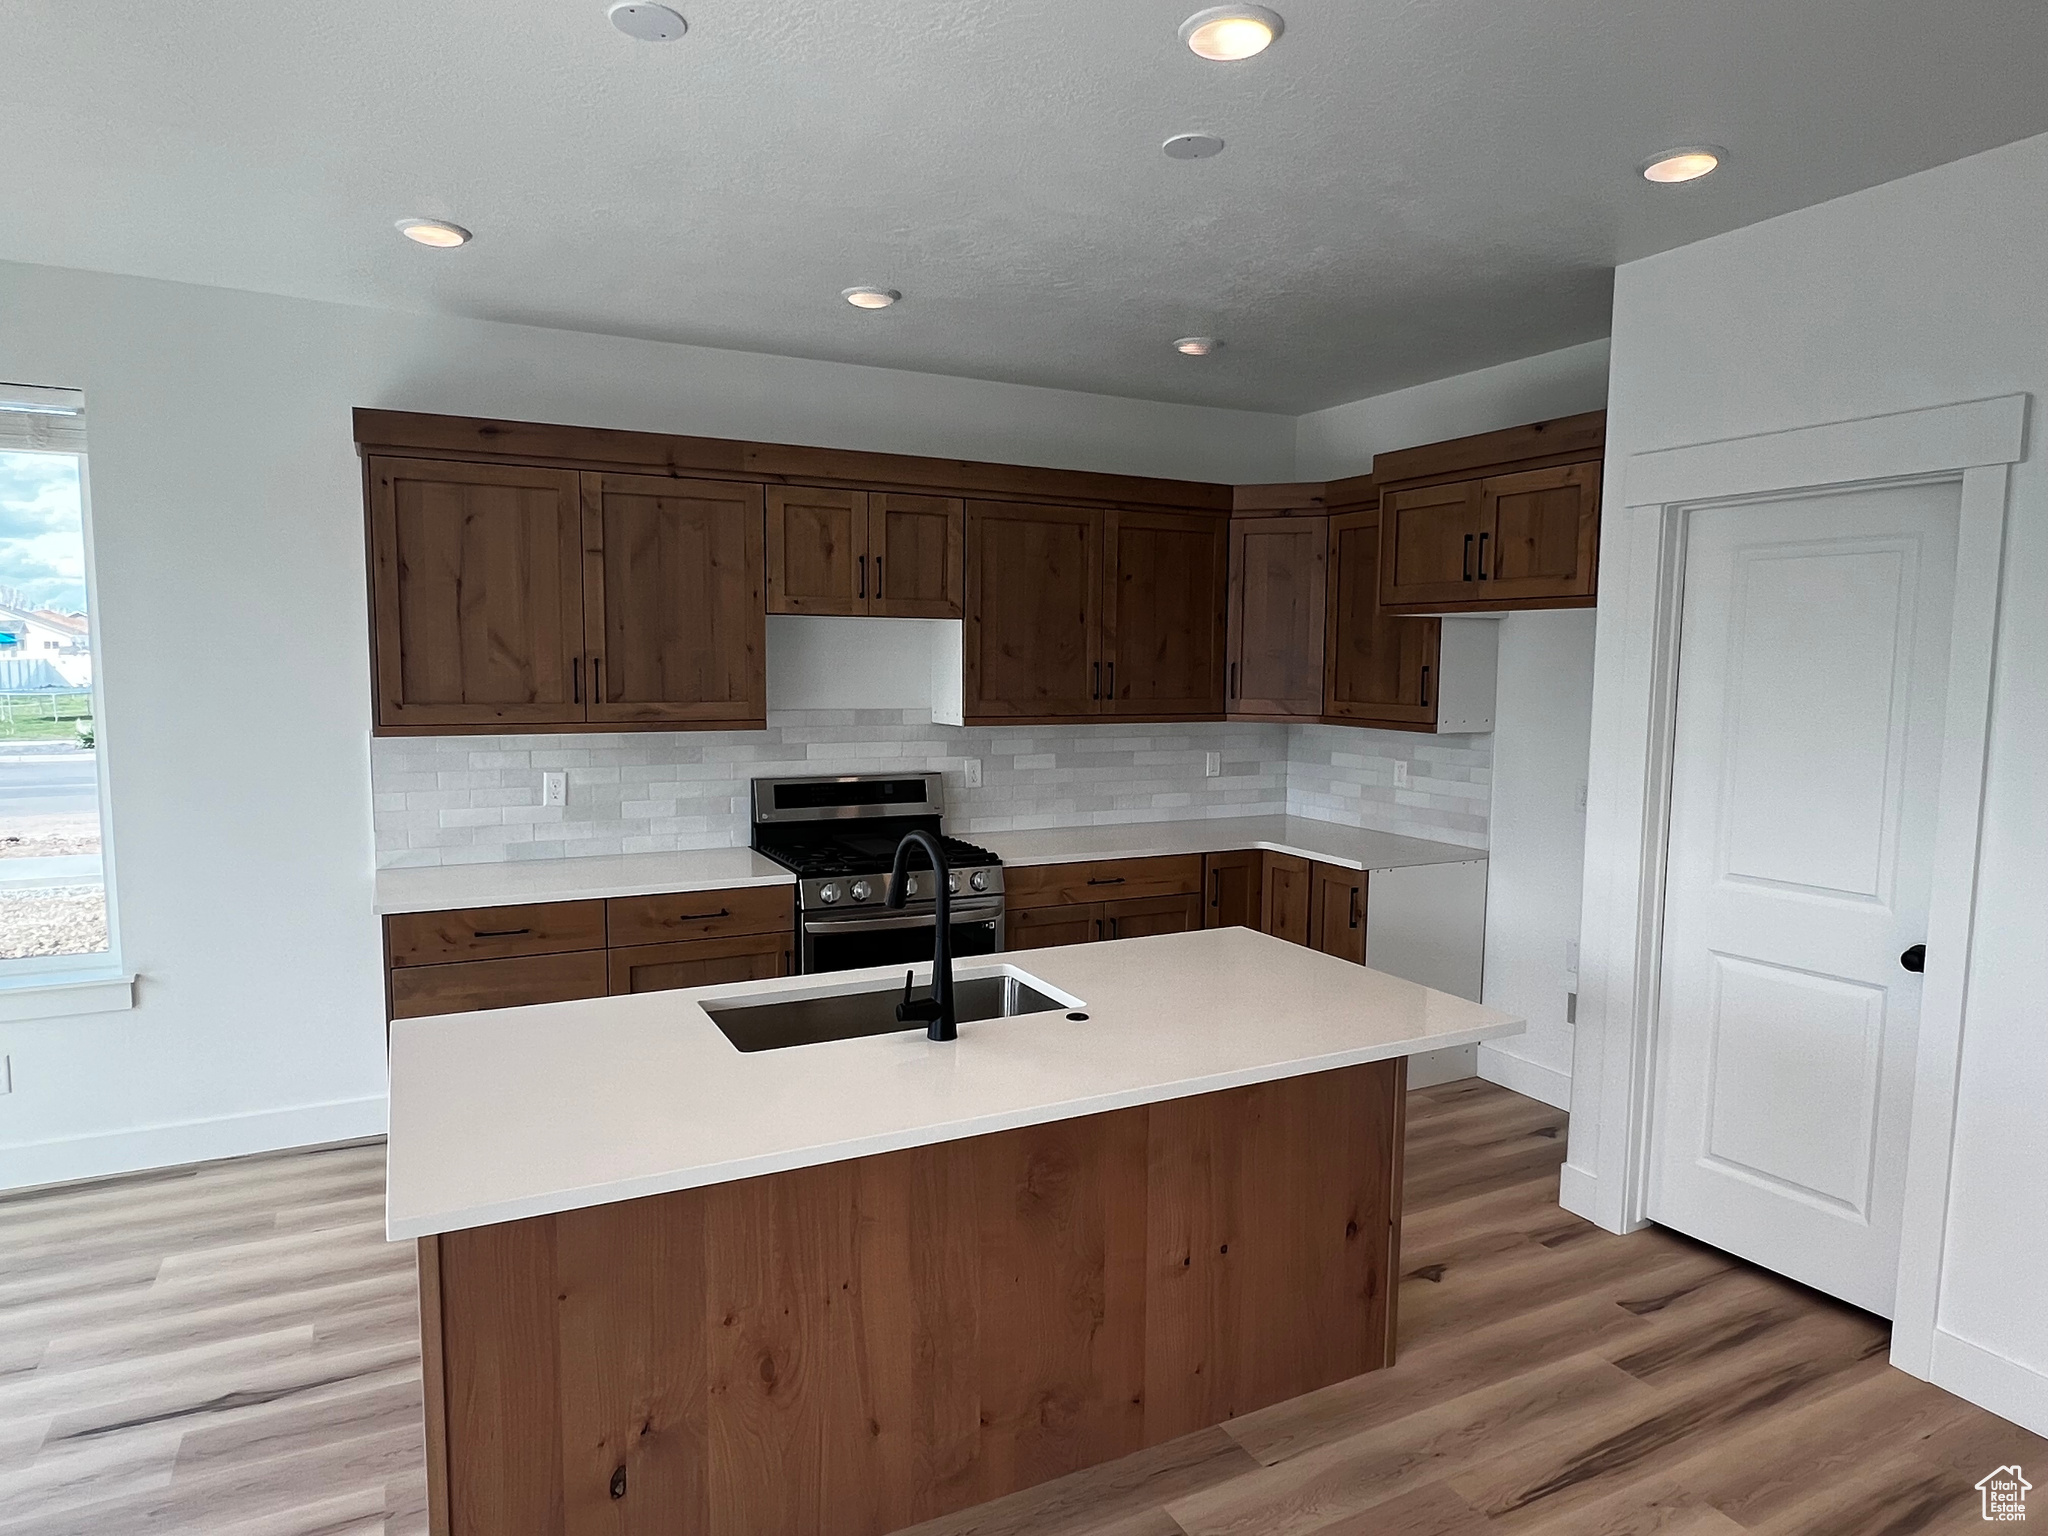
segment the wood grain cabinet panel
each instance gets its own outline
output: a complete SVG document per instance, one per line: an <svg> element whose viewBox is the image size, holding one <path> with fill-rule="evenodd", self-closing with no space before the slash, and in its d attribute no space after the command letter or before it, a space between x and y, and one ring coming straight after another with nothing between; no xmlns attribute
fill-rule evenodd
<svg viewBox="0 0 2048 1536"><path fill-rule="evenodd" d="M1488 596L1495 600L1590 598L1594 595L1598 553L1600 464L1580 463L1488 478L1480 484L1481 506L1492 535L1491 548L1481 569L1481 578L1493 584Z"/></svg>
<svg viewBox="0 0 2048 1536"><path fill-rule="evenodd" d="M876 491L868 497L868 543L874 569L868 612L883 617L958 619L964 613L964 502L961 498Z"/></svg>
<svg viewBox="0 0 2048 1536"><path fill-rule="evenodd" d="M1202 926L1209 928L1239 926L1257 930L1262 928L1262 889L1264 854L1256 849L1206 855L1204 860L1205 882L1205 902Z"/></svg>
<svg viewBox="0 0 2048 1536"><path fill-rule="evenodd" d="M1312 938L1311 919L1312 890L1310 861L1293 855L1268 851L1263 858L1262 930L1292 943L1309 946Z"/></svg>
<svg viewBox="0 0 2048 1536"><path fill-rule="evenodd" d="M793 959L793 935L784 933L637 945L611 949L608 953L609 993L619 995L717 985L789 975Z"/></svg>
<svg viewBox="0 0 2048 1536"><path fill-rule="evenodd" d="M762 492L758 485L591 473L582 479L584 612L591 679L589 717L592 722L766 726Z"/></svg>
<svg viewBox="0 0 2048 1536"><path fill-rule="evenodd" d="M1312 868L1310 902L1311 948L1362 965L1365 961L1367 878L1365 872L1317 862Z"/></svg>
<svg viewBox="0 0 2048 1536"><path fill-rule="evenodd" d="M606 942L605 903L592 900L397 914L385 918L387 953L390 966L401 967L603 948Z"/></svg>
<svg viewBox="0 0 2048 1536"><path fill-rule="evenodd" d="M1204 901L1199 895L1187 894L1105 902L1103 909L1106 939L1114 940L1199 930L1203 927Z"/></svg>
<svg viewBox="0 0 2048 1536"><path fill-rule="evenodd" d="M584 624L578 475L569 470L372 457L367 464L372 634L377 724L394 728L490 728L581 723L586 719L581 659Z"/></svg>
<svg viewBox="0 0 2048 1536"><path fill-rule="evenodd" d="M389 971L391 1016L395 1019L607 996L606 951L596 950L404 967Z"/></svg>
<svg viewBox="0 0 2048 1536"><path fill-rule="evenodd" d="M1203 889L1203 863L1199 854L1014 867L1005 870L1006 902L1011 909L1049 904L1200 894Z"/></svg>
<svg viewBox="0 0 2048 1536"><path fill-rule="evenodd" d="M871 576L869 542L869 493L863 491L775 486L766 491L767 612L782 614L860 615L868 614Z"/></svg>
<svg viewBox="0 0 2048 1536"><path fill-rule="evenodd" d="M1478 481L1461 482L1385 492L1380 503L1384 519L1384 570L1378 573L1378 594L1387 603L1461 602L1474 596L1472 586L1488 555L1481 538L1491 532L1490 509L1484 506Z"/></svg>
<svg viewBox="0 0 2048 1536"><path fill-rule="evenodd" d="M609 941L614 947L766 933L789 934L794 924L794 887L775 885L609 899L606 904Z"/></svg>
<svg viewBox="0 0 2048 1536"><path fill-rule="evenodd" d="M1126 717L1189 719L1223 714L1228 533L1224 520L1195 514L1117 511L1107 517L1102 654L1105 668L1102 691L1107 712Z"/></svg>
<svg viewBox="0 0 2048 1536"><path fill-rule="evenodd" d="M1097 942L1105 937L1104 906L1098 902L1068 902L1008 910L1006 917L1005 948L1015 951Z"/></svg>
<svg viewBox="0 0 2048 1536"><path fill-rule="evenodd" d="M1365 509L1336 514L1329 519L1328 603L1326 617L1326 717L1334 721L1430 730L1436 724L1441 623L1433 618L1399 617L1382 608L1379 564L1384 548L1379 509Z"/></svg>
<svg viewBox="0 0 2048 1536"><path fill-rule="evenodd" d="M1100 616L1103 586L1103 512L1094 509L976 501L966 504L967 556L966 609L962 636L964 709L969 720L1088 717L1101 711L1103 690Z"/></svg>
<svg viewBox="0 0 2048 1536"><path fill-rule="evenodd" d="M1227 706L1229 715L1256 718L1316 718L1324 713L1328 521L1326 517L1237 518L1230 523Z"/></svg>

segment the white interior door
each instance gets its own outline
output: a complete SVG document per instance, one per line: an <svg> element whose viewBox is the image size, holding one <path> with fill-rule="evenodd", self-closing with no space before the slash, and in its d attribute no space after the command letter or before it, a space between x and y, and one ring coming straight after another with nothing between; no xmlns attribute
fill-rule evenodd
<svg viewBox="0 0 2048 1536"><path fill-rule="evenodd" d="M1901 955L1924 940L1939 774L1960 489L1955 483L1882 487L1693 512L1687 536L1648 1205L1650 1218L1885 1316L1893 1311L1920 982Z"/></svg>

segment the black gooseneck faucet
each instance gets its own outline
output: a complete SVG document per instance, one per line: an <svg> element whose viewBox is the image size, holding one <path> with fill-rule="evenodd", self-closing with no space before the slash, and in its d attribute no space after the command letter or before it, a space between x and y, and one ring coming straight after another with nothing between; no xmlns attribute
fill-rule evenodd
<svg viewBox="0 0 2048 1536"><path fill-rule="evenodd" d="M907 973L904 1000L896 1006L896 1016L900 1022L926 1021L930 1040L943 1042L958 1039L951 950L950 897L947 866L938 841L922 829L909 831L897 845L885 905L891 909L903 908L907 894L908 854L914 844L923 848L932 862L936 899L933 986L930 998L914 1000L910 997L910 979Z"/></svg>

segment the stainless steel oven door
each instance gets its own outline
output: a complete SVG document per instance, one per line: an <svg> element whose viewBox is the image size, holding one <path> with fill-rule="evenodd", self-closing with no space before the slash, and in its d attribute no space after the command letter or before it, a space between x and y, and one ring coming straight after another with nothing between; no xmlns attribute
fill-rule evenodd
<svg viewBox="0 0 2048 1536"><path fill-rule="evenodd" d="M904 964L931 960L936 916L934 909L914 911L806 915L801 923L800 970L806 974L892 964ZM1004 903L998 900L956 902L951 909L953 954L957 958L1002 952L1004 939Z"/></svg>

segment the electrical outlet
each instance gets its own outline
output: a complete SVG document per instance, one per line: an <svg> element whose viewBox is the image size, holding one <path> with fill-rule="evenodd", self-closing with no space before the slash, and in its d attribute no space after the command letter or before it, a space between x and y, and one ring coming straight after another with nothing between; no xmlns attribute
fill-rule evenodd
<svg viewBox="0 0 2048 1536"><path fill-rule="evenodd" d="M1410 787L1410 766L1407 760L1395 759L1393 766L1393 779L1395 787L1400 788Z"/></svg>
<svg viewBox="0 0 2048 1536"><path fill-rule="evenodd" d="M1579 975L1579 943L1575 940L1565 941L1565 970L1567 974L1575 978Z"/></svg>
<svg viewBox="0 0 2048 1536"><path fill-rule="evenodd" d="M1576 1010L1578 998L1576 991L1567 993L1566 1012L1566 1024L1576 1024Z"/></svg>
<svg viewBox="0 0 2048 1536"><path fill-rule="evenodd" d="M966 759L962 764L963 783L966 788L977 788L983 785L983 764L981 759Z"/></svg>
<svg viewBox="0 0 2048 1536"><path fill-rule="evenodd" d="M548 771L543 773L542 799L542 806L560 807L566 805L566 771Z"/></svg>
<svg viewBox="0 0 2048 1536"><path fill-rule="evenodd" d="M1215 777L1220 775L1221 759L1219 752L1211 751L1205 754L1205 775L1209 777Z"/></svg>

